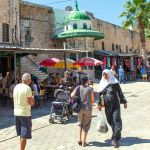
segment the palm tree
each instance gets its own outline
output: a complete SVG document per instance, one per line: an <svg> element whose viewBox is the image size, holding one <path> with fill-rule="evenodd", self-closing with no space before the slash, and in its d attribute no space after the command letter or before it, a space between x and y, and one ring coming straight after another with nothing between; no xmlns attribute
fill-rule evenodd
<svg viewBox="0 0 150 150"><path fill-rule="evenodd" d="M124 22L123 20L123 27L128 28L128 27L132 27L132 29L138 30L140 38L141 46L142 51L141 51L144 62L146 61L145 47L145 43L146 39L145 32L146 28L149 26L150 12L150 2L149 2L146 0L130 0L126 2L124 6L125 10L120 14L120 17L124 17L126 18Z"/></svg>

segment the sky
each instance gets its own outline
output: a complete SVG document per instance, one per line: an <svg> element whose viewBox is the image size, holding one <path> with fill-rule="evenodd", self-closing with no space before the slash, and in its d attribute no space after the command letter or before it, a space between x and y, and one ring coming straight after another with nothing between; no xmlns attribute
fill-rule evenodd
<svg viewBox="0 0 150 150"><path fill-rule="evenodd" d="M78 2L79 10L88 11L94 14L95 17L101 20L103 20L111 23L117 25L121 26L123 20L124 19L119 17L120 13L124 10L124 5L127 0L78 0ZM35 3L49 6L54 8L65 9L66 6L70 6L74 8L74 0L25 0L23 1L27 1Z"/></svg>

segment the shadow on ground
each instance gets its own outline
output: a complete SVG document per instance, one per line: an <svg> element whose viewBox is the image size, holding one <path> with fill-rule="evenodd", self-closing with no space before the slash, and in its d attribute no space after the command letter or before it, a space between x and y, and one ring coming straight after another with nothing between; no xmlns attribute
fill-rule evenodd
<svg viewBox="0 0 150 150"><path fill-rule="evenodd" d="M120 146L131 146L137 144L143 144L150 143L150 139L144 139L136 137L124 137L126 138L122 138L119 143L120 143ZM89 143L89 146L102 147L110 147L111 145L111 141L112 140L108 139L103 143L104 142L93 141Z"/></svg>
<svg viewBox="0 0 150 150"><path fill-rule="evenodd" d="M123 146L129 146L133 145L138 144L150 143L150 139L144 139L137 137L124 137L126 138L122 138L120 142L120 145Z"/></svg>
<svg viewBox="0 0 150 150"><path fill-rule="evenodd" d="M89 142L89 146L100 147L110 147L111 145L112 144L105 142L107 143L104 143L96 141L91 141L93 142Z"/></svg>
<svg viewBox="0 0 150 150"><path fill-rule="evenodd" d="M6 107L0 106L0 121L1 119L0 124L0 129L2 129L13 126L14 124L14 111L12 107L8 105L4 106ZM47 102L46 105L42 104L40 108L32 108L32 119L38 118L46 115L50 114L50 104L51 106L50 102Z"/></svg>

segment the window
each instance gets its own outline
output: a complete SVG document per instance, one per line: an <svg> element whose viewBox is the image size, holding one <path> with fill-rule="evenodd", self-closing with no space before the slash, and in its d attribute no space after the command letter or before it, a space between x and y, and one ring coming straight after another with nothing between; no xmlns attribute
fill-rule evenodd
<svg viewBox="0 0 150 150"><path fill-rule="evenodd" d="M2 36L3 42L9 42L9 25L4 23L2 25Z"/></svg>
<svg viewBox="0 0 150 150"><path fill-rule="evenodd" d="M73 25L73 29L77 29L77 24L75 22Z"/></svg>
<svg viewBox="0 0 150 150"><path fill-rule="evenodd" d="M83 29L87 29L87 24L85 22L83 25Z"/></svg>
<svg viewBox="0 0 150 150"><path fill-rule="evenodd" d="M116 43L116 49L120 48L119 47Z"/></svg>
<svg viewBox="0 0 150 150"><path fill-rule="evenodd" d="M105 49L104 42L102 42L102 50L104 50Z"/></svg>
<svg viewBox="0 0 150 150"><path fill-rule="evenodd" d="M102 26L99 22L97 25L97 30L100 31L101 30L101 26Z"/></svg>
<svg viewBox="0 0 150 150"><path fill-rule="evenodd" d="M128 46L126 46L126 53L128 53Z"/></svg>
<svg viewBox="0 0 150 150"><path fill-rule="evenodd" d="M112 49L114 52L114 44L112 42Z"/></svg>
<svg viewBox="0 0 150 150"><path fill-rule="evenodd" d="M66 30L68 30L68 26L66 26Z"/></svg>
<svg viewBox="0 0 150 150"><path fill-rule="evenodd" d="M29 27L26 27L25 30L26 31L25 34L25 42L30 43L31 41L31 31Z"/></svg>

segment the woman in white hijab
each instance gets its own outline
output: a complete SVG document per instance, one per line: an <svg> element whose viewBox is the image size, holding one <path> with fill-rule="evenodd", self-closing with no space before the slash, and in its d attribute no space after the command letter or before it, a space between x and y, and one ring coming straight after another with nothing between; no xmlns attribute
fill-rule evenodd
<svg viewBox="0 0 150 150"><path fill-rule="evenodd" d="M123 94L120 86L118 81L113 75L111 70L105 69L102 73L102 78L99 84L100 91L100 95L103 95L104 100L105 112L107 120L112 129L112 133L113 132L111 140L112 140L112 145L116 147L120 146L119 145L118 141L121 139L122 121L121 118L120 109L120 105L121 103L124 104L124 108L127 108L127 102ZM98 106L100 109L101 111L102 106L102 102L100 101L99 100Z"/></svg>

